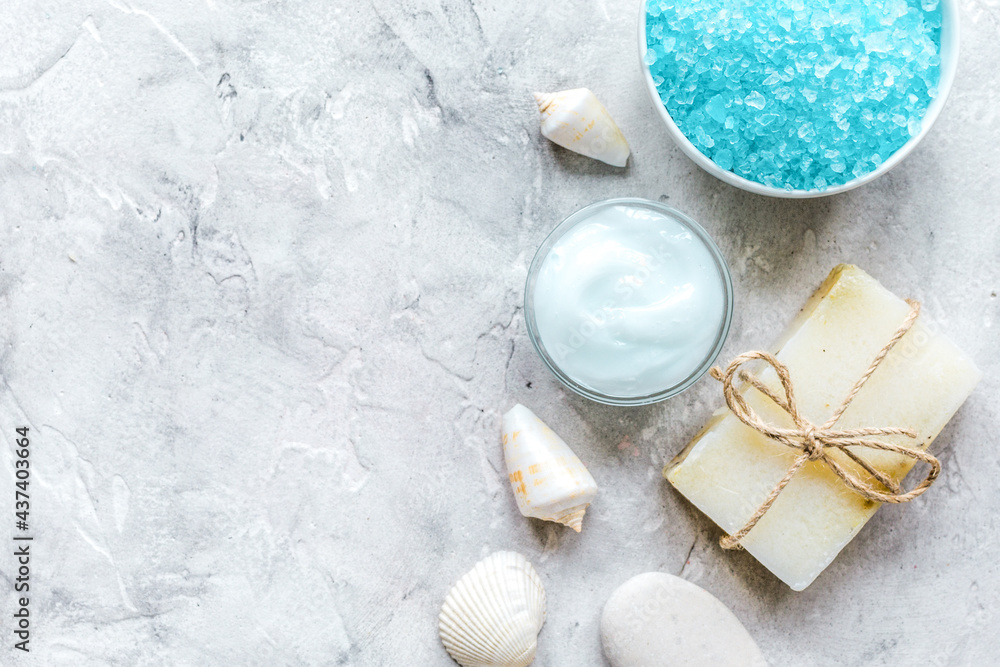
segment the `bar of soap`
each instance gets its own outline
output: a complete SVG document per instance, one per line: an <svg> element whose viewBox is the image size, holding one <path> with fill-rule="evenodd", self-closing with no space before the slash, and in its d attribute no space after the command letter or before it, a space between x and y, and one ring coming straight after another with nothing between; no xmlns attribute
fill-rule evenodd
<svg viewBox="0 0 1000 667"><path fill-rule="evenodd" d="M601 622L601 633L604 652L612 667L701 667L709 664L715 667L766 667L766 662L758 647L737 618L723 603L703 589L683 579L665 573L649 572L634 577L615 590L605 605Z"/></svg>
<svg viewBox="0 0 1000 667"><path fill-rule="evenodd" d="M801 414L818 426L826 422L908 314L909 306L856 266L837 265L779 341L775 356L788 367ZM899 444L927 448L975 387L981 375L971 360L922 315L869 379L834 428L907 427L917 432L918 440L896 435L889 439ZM740 544L793 590L803 590L822 572L874 514L880 504L860 497L821 462L809 461ZM716 412L705 427L663 471L670 483L730 535L739 530L787 471L799 452L770 440L744 425L725 407ZM913 460L894 453L856 447L852 450L878 469L899 482L913 466ZM753 387L743 387L743 395L762 418L784 428L794 426L788 416ZM758 375L767 387L782 396L776 374L768 367ZM838 462L856 472L861 468L834 450Z"/></svg>

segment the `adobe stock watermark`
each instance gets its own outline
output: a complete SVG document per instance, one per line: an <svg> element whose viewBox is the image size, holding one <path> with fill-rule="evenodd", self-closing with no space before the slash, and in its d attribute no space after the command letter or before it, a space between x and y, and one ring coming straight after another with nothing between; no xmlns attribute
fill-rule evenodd
<svg viewBox="0 0 1000 667"><path fill-rule="evenodd" d="M558 94L554 94L554 99L538 98L542 112L549 115L543 117L543 135L548 130L557 129L562 137L572 136L572 145L568 148L574 152L605 162L617 165L617 160L625 160L628 154L628 149L624 144L620 132L613 122L603 122L600 117L590 119L581 125L581 109L568 108L558 98ZM589 115L594 112L587 111L582 113ZM565 146L561 140L556 142Z"/></svg>
<svg viewBox="0 0 1000 667"><path fill-rule="evenodd" d="M584 132L579 144L581 146L578 151L586 155L600 159L608 156L611 149L614 144L620 145L620 140L613 127L605 123L596 123L592 122L590 128Z"/></svg>
<svg viewBox="0 0 1000 667"><path fill-rule="evenodd" d="M927 658L924 664L930 667L946 667L957 664L970 664L964 661L969 659L968 655L963 655L963 650L978 642L987 641L991 634L991 629L994 625L994 614L986 608L980 608L966 616L963 626L943 647L942 652L935 656Z"/></svg>
<svg viewBox="0 0 1000 667"><path fill-rule="evenodd" d="M890 367L906 361L913 361L921 354L931 341L934 336L946 335L948 321L945 315L934 316L929 313L927 308L922 306L919 316L910 331L899 341L891 354L884 359L883 365Z"/></svg>
<svg viewBox="0 0 1000 667"><path fill-rule="evenodd" d="M960 6L962 11L971 19L973 23L977 23L982 19L984 15L995 15L1000 13L1000 0L960 0Z"/></svg>
<svg viewBox="0 0 1000 667"><path fill-rule="evenodd" d="M630 275L624 276L614 288L614 297L606 299L600 306L585 314L582 322L572 330L568 338L555 344L549 352L557 362L561 362L578 351L615 315L615 311L623 307L634 296L636 291L652 276L653 272L663 266L671 257L669 249L664 243L649 251L649 260L644 262Z"/></svg>
<svg viewBox="0 0 1000 667"><path fill-rule="evenodd" d="M431 512L436 512L443 509L445 494L441 491L454 484L455 480L461 478L461 471L454 458L460 455L459 451L453 452L440 451L433 455L434 465L419 477L420 481L413 490L413 499L417 506Z"/></svg>
<svg viewBox="0 0 1000 667"><path fill-rule="evenodd" d="M583 20L585 25L598 21L611 21L611 16L606 5L606 0L589 0L585 2L579 0L572 2L538 3L538 7L542 10L542 16L546 18L550 25L564 29L568 29L572 26L577 25Z"/></svg>
<svg viewBox="0 0 1000 667"><path fill-rule="evenodd" d="M658 580L652 587L651 595L647 595L637 604L631 605L622 619L626 627L635 628L642 628L647 626L651 621L667 612L676 613L684 608L684 594L679 590L672 590L670 586Z"/></svg>

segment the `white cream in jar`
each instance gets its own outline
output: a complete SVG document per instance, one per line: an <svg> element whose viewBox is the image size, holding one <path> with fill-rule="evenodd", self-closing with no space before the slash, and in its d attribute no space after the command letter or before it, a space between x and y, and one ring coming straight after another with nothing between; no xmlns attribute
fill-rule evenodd
<svg viewBox="0 0 1000 667"><path fill-rule="evenodd" d="M530 268L525 302L529 333L544 361L567 386L595 400L617 404L649 403L679 393L704 373L713 362L726 336L732 312L732 288L725 262L714 243L698 225L679 212L655 202L633 199L604 201L581 210L562 223L543 244Z"/></svg>

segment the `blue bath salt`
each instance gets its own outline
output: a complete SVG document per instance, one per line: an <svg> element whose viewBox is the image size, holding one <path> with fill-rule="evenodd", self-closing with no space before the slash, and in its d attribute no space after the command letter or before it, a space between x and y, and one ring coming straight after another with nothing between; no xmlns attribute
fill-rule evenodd
<svg viewBox="0 0 1000 667"><path fill-rule="evenodd" d="M694 146L723 169L763 185L790 190L814 190L837 186L874 171L921 129L924 113L938 93L942 12L938 0L694 0L648 0L646 7L647 64L663 104L677 125Z"/></svg>

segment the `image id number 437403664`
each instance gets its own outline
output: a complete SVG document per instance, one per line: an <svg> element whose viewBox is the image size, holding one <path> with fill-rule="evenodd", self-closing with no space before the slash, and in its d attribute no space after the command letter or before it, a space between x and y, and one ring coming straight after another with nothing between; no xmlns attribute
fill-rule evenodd
<svg viewBox="0 0 1000 667"><path fill-rule="evenodd" d="M15 638L14 648L29 652L30 630L30 546L32 537L26 533L29 529L30 505L29 483L30 479L30 440L28 436L29 428L25 426L16 429L17 437L15 443L15 520L14 547L15 568L14 591L19 594L15 605L13 634Z"/></svg>

